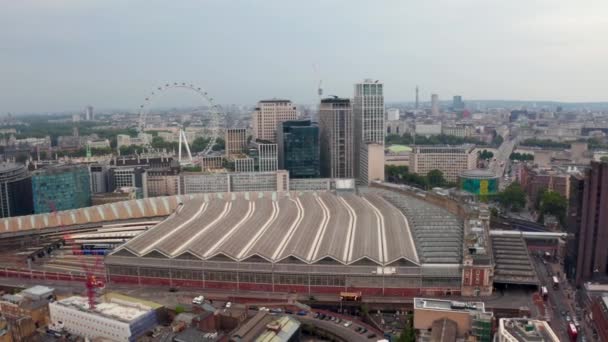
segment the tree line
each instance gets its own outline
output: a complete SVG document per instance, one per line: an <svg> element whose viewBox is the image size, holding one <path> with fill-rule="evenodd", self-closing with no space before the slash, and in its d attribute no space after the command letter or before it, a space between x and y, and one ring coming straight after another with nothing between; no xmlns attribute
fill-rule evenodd
<svg viewBox="0 0 608 342"><path fill-rule="evenodd" d="M385 174L386 178L389 182L405 184L423 189L430 189L436 187L451 187L456 185L446 181L443 174L440 170L432 170L427 173L427 175L421 175L414 173L410 173L408 166L386 165L385 168Z"/></svg>

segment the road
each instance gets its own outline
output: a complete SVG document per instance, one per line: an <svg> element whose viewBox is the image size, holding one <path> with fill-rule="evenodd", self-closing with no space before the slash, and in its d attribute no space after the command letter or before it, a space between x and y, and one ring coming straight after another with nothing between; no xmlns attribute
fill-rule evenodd
<svg viewBox="0 0 608 342"><path fill-rule="evenodd" d="M354 329L360 325L354 324L349 327L344 327L343 325L344 321L342 321L338 324L328 320L322 320L313 318L310 316L296 316L295 318L303 322L304 323L308 323L330 332L348 341L376 341L384 337L380 336L376 333L374 338L368 338L367 336L373 332L369 331L364 334L357 333Z"/></svg>
<svg viewBox="0 0 608 342"><path fill-rule="evenodd" d="M504 178L505 171L509 165L510 161L510 157L515 147L516 143L516 139L511 140L507 139L499 146L493 159L490 163L489 168L500 178L499 183L499 190L503 190L505 188L510 184L510 180L506 182Z"/></svg>
<svg viewBox="0 0 608 342"><path fill-rule="evenodd" d="M561 341L570 341L567 330L569 326L565 316L568 316L572 319L577 318L577 312L580 312L577 307L574 298L573 291L563 277L563 273L559 271L560 267L559 263L548 262L544 263L542 256L534 255L533 261L542 286L546 286L548 293L548 300L546 301L547 317L550 321L551 326L559 337ZM561 273L558 277L560 282L559 288L554 289L552 285L552 276L557 276L557 272ZM579 331L579 342L583 334L588 341L594 341L591 337L590 331L585 332ZM582 325L582 320L578 320Z"/></svg>

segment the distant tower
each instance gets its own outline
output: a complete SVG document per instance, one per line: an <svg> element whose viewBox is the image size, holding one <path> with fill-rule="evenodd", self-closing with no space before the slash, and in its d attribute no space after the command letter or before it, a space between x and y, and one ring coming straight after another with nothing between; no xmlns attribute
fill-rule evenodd
<svg viewBox="0 0 608 342"><path fill-rule="evenodd" d="M418 109L419 107L419 90L418 86L416 86L415 93L415 109Z"/></svg>
<svg viewBox="0 0 608 342"><path fill-rule="evenodd" d="M275 99L259 101L257 106L253 114L253 137L257 140L265 140L274 143L276 142L276 132L278 125L282 122L290 120L296 120L297 116L296 108L290 100Z"/></svg>
<svg viewBox="0 0 608 342"><path fill-rule="evenodd" d="M431 111L432 115L439 115L439 99L437 94L432 94L431 97Z"/></svg>
<svg viewBox="0 0 608 342"><path fill-rule="evenodd" d="M333 97L321 100L319 115L320 145L321 176L331 178L353 178L354 143L353 138L353 116L351 102L348 98Z"/></svg>
<svg viewBox="0 0 608 342"><path fill-rule="evenodd" d="M90 121L93 120L93 107L89 105L85 109L85 119L86 121Z"/></svg>
<svg viewBox="0 0 608 342"><path fill-rule="evenodd" d="M383 83L366 78L363 82L355 84L355 92L352 107L354 122L354 140L355 150L354 154L355 158L354 164L355 172L355 176L361 183L367 183L368 180L361 177L369 173L363 169L367 166L365 159L361 159L360 156L368 151L368 144L376 144L384 147L385 131L385 127L384 118L385 112L383 90Z"/></svg>

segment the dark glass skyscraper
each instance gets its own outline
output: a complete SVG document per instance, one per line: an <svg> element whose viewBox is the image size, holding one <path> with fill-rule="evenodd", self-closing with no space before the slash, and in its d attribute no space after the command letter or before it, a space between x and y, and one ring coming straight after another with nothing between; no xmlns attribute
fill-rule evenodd
<svg viewBox="0 0 608 342"><path fill-rule="evenodd" d="M583 181L584 185L576 182L574 195L570 203L569 232L574 234L575 241L578 240L578 245L576 251L568 250L566 260L566 273L570 275L574 273L576 285L581 285L588 280L603 281L608 280L608 225L608 180L608 162L598 162L592 161L590 169L586 171ZM576 256L576 267L572 273L573 264L568 262L568 256ZM580 214L580 222L576 216Z"/></svg>
<svg viewBox="0 0 608 342"><path fill-rule="evenodd" d="M2 163L0 166L0 217L7 217L33 214L31 179L30 175L25 165L21 165L12 163Z"/></svg>
<svg viewBox="0 0 608 342"><path fill-rule="evenodd" d="M278 125L277 135L279 162L279 168L288 170L290 174L290 178L315 178L320 176L320 159L319 136L319 128L317 124L307 120L299 120L295 121L286 121Z"/></svg>

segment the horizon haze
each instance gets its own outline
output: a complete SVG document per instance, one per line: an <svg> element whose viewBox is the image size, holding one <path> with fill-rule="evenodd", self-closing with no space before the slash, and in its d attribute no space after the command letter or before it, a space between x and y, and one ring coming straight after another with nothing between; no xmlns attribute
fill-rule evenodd
<svg viewBox="0 0 608 342"><path fill-rule="evenodd" d="M413 102L415 86L420 86L420 100L426 102L436 92L443 101L460 94L465 99L509 99L525 101L588 102L607 102L605 78L608 73L606 37L608 33L608 1L590 0L583 5L565 0L546 0L501 2L482 0L409 2L395 1L371 2L338 0L295 3L276 0L262 1L204 1L186 0L175 3L153 0L117 1L26 0L5 2L0 17L0 40L4 43L0 58L0 114L34 112L79 111L89 104L97 108L120 108L137 110L145 97L158 86L167 82L188 82L204 88L221 104L253 104L264 98L290 98L294 103L311 104L317 102L317 84L322 79L324 95L352 96L354 83L368 77L384 82L386 102ZM163 98L158 105L187 106L199 101L190 94L174 93Z"/></svg>

